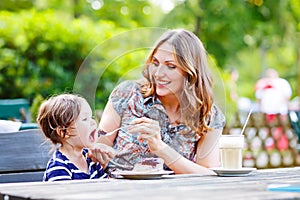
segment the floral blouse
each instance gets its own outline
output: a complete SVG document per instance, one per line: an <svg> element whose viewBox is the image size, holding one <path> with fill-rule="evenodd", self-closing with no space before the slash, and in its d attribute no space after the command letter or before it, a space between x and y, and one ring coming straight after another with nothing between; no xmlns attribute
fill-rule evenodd
<svg viewBox="0 0 300 200"><path fill-rule="evenodd" d="M149 157L157 157L151 153L145 140L143 143L137 140L138 134L131 134L126 132L128 124L135 118L146 117L150 118L159 122L161 130L161 136L163 141L183 156L188 159L195 162L195 158L197 143L201 137L184 124L180 124L175 126L171 125L170 121L163 106L157 97L153 96L145 98L142 95L136 82L132 81L125 81L116 87L110 96L110 100L114 108L121 118L121 127L115 140L113 147L119 151L118 155L113 160L108 167L113 167L125 169L130 169L135 163L140 162L142 158ZM208 121L208 126L215 129L222 129L225 124L225 119L223 114L219 108L214 104Z"/></svg>

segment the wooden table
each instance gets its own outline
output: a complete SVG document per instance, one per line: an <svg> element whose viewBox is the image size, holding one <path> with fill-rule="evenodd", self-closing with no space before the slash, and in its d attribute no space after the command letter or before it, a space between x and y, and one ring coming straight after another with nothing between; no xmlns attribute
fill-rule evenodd
<svg viewBox="0 0 300 200"><path fill-rule="evenodd" d="M81 199L146 199L157 200L162 199L166 200L173 199L221 199L245 199L249 200L254 199L296 199L300 198L300 192L279 192L269 191L268 187L273 184L291 184L300 186L300 166L293 168L284 168L261 170L254 171L246 176L240 177L198 176L200 175L170 175L164 176L160 179L152 180L139 180L121 179L97 180L65 181L50 183L37 182L11 183L6 183L0 184L0 195L1 199L68 199L72 200Z"/></svg>

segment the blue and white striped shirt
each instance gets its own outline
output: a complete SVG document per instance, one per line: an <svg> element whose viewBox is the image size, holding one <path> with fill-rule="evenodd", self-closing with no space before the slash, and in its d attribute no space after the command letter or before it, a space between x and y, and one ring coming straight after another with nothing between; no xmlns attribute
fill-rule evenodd
<svg viewBox="0 0 300 200"><path fill-rule="evenodd" d="M88 149L83 149L83 154L86 158L87 163L89 168L89 174L86 173L80 170L64 155L59 151L57 150L54 152L52 157L49 161L47 165L46 172L45 170L43 180L44 182L49 181L56 181L69 180L90 179L101 179L108 178L108 176L104 171L101 165L98 163L93 162L91 159L86 156L88 151Z"/></svg>

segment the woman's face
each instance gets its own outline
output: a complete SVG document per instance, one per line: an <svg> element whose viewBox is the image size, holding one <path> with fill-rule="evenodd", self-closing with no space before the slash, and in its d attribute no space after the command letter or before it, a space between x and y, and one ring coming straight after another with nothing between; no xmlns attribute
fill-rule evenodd
<svg viewBox="0 0 300 200"><path fill-rule="evenodd" d="M185 77L184 76L185 73L179 68L178 63L176 63L172 52L172 48L170 44L166 43L164 43L158 48L156 52L153 56L151 68L150 70L154 79L156 90L157 95L162 97L166 97L170 95L176 95L176 96L180 95L183 89L184 81Z"/></svg>
<svg viewBox="0 0 300 200"><path fill-rule="evenodd" d="M81 104L81 109L79 115L75 121L71 126L72 126L71 133L72 136L70 137L69 142L69 144L71 139L73 144L73 145L78 147L81 148L87 147L91 147L94 142L96 141L97 137L96 131L97 125L96 121L92 118L92 111L89 105L86 101L82 101Z"/></svg>

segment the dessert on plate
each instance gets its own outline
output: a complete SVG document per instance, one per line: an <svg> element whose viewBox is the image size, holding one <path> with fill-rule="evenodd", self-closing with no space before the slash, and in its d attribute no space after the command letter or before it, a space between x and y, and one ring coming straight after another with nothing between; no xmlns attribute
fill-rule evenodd
<svg viewBox="0 0 300 200"><path fill-rule="evenodd" d="M154 172L163 171L163 165L164 163L163 159L159 158L143 158L141 162L135 164L133 170L135 172Z"/></svg>

